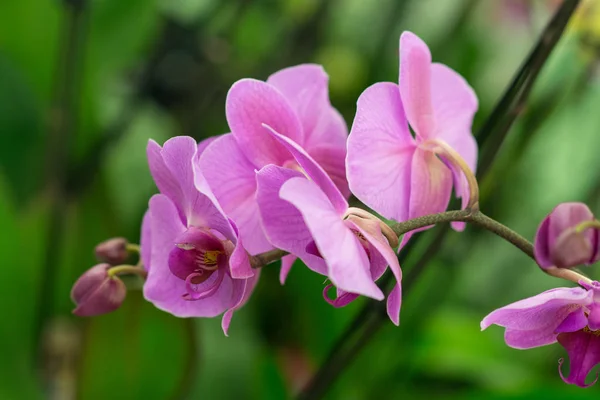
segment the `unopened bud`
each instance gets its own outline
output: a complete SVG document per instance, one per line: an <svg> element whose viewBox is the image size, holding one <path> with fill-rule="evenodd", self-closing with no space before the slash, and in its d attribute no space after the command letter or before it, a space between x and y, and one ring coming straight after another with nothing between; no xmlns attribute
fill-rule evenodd
<svg viewBox="0 0 600 400"><path fill-rule="evenodd" d="M101 243L96 246L95 251L96 256L99 261L108 263L114 265L121 264L127 260L129 254L127 249L128 241L124 238L118 237L116 238L109 239Z"/></svg>
<svg viewBox="0 0 600 400"><path fill-rule="evenodd" d="M103 314L111 312L119 308L126 296L126 285L116 276L110 276L107 271L112 267L107 263L96 265L87 271L77 280L72 289L71 293L71 297L76 306L72 313L79 316L91 316Z"/></svg>
<svg viewBox="0 0 600 400"><path fill-rule="evenodd" d="M598 222L588 207L582 203L562 203L557 206L542 222L536 234L534 251L536 260L541 267L545 269L550 267L571 268L583 264L591 264L597 261L600 256L600 250Z"/></svg>

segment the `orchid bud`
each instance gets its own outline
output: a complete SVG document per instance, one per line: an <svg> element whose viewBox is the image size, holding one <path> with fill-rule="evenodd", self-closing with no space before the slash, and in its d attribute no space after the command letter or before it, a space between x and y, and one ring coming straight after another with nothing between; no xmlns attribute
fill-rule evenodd
<svg viewBox="0 0 600 400"><path fill-rule="evenodd" d="M72 313L79 316L91 316L103 314L111 312L119 308L126 296L126 286L118 277L109 275L108 270L112 267L105 263L96 265L84 273L77 281L74 285L71 292L71 297L76 306Z"/></svg>
<svg viewBox="0 0 600 400"><path fill-rule="evenodd" d="M119 237L115 238L112 238L100 243L96 246L95 251L96 256L99 261L108 263L114 265L120 264L124 262L128 257L128 248L127 250L128 241L124 238Z"/></svg>
<svg viewBox="0 0 600 400"><path fill-rule="evenodd" d="M600 258L599 225L590 209L584 203L562 203L557 206L541 223L536 234L534 252L536 260L540 266L545 269L550 267L571 268L581 264L592 264Z"/></svg>

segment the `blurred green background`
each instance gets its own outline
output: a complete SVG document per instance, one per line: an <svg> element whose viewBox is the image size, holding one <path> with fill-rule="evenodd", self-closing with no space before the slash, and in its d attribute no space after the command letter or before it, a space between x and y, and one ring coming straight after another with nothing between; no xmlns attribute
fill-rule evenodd
<svg viewBox="0 0 600 400"><path fill-rule="evenodd" d="M358 94L374 81L397 81L398 35L404 30L414 31L430 45L434 60L446 63L466 77L481 99L474 132L481 126L551 15L557 1L495 0L263 0L5 0L0 3L0 231L1 254L0 285L0 399L275 399L291 397L317 368L336 339L366 300L336 310L322 300L323 278L296 264L284 288L278 284L278 266L267 267L251 300L233 319L229 338L223 337L219 320L180 320L145 303L139 291L130 291L123 308L112 314L90 319L72 317L69 290L78 275L94 264L93 246L107 237L123 236L137 243L141 218L155 188L146 165L145 146L149 137L161 142L174 135L190 135L199 139L227 132L223 101L230 84L243 77L263 78L283 67L305 62L322 63L330 75L330 99L351 124ZM493 235L469 227L463 234L450 233L402 307L400 328L388 322L327 394L330 399L511 398L578 399L597 398L598 387L584 390L561 383L556 360L566 355L559 345L521 352L504 346L500 327L480 332L479 320L495 308L553 287L569 285L540 273L532 261ZM584 201L600 213L600 77L598 63L600 44L600 3L588 0L581 6L545 68L521 117L512 129L482 187L482 210L531 239L540 220L560 201ZM422 245L414 248L403 266L406 272L421 258Z"/></svg>

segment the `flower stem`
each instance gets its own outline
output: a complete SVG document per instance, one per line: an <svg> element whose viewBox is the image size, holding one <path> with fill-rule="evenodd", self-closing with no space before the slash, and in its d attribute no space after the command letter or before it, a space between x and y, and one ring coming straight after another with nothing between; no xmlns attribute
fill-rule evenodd
<svg viewBox="0 0 600 400"><path fill-rule="evenodd" d="M269 251L255 255L250 257L250 261L252 268L260 268L280 259L289 253L285 251L278 249L273 250Z"/></svg>
<svg viewBox="0 0 600 400"><path fill-rule="evenodd" d="M144 279L147 275L147 271L141 268L135 266L129 265L120 265L110 268L107 273L109 277L114 277L119 275L128 274L141 276Z"/></svg>

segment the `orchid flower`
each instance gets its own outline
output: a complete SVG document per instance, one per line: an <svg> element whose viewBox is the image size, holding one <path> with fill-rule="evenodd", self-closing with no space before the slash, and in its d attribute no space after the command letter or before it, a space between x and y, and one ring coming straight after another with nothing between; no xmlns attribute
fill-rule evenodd
<svg viewBox="0 0 600 400"><path fill-rule="evenodd" d="M402 221L447 210L453 185L457 196L462 198L463 209L470 200L473 207L478 199L469 197L476 183L473 176L477 158L477 145L471 131L473 117L478 107L477 97L472 89L459 74L443 64L432 63L430 51L425 43L413 33L405 32L400 36L400 73L399 84L388 82L376 83L365 90L358 99L357 110L348 141L347 172L350 189L361 201L386 218ZM453 227L458 230L464 229L464 222L453 222ZM409 123L414 133L413 137L409 128Z"/></svg>
<svg viewBox="0 0 600 400"><path fill-rule="evenodd" d="M144 288L144 297L157 307L179 317L213 317L223 313L222 327L226 335L233 312L245 303L254 289L260 273L251 268L248 256L242 245L235 225L227 218L214 198L198 168L198 146L191 137L176 137L167 141L162 148L153 140L148 143L147 152L150 169L155 182L161 193L152 197L142 225L141 256L144 267L148 272Z"/></svg>
<svg viewBox="0 0 600 400"><path fill-rule="evenodd" d="M278 133L273 129L265 125L272 137L288 151L300 168L301 172L272 165L265 166L257 173L258 181L257 199L267 237L276 246L300 258L313 270L327 276L337 288L336 300L329 300L327 292L331 285L325 287L324 296L328 302L338 307L346 305L360 294L379 300L384 298L382 291L374 282L384 274L388 264L398 282L388 297L387 304L388 315L394 323L398 325L401 297L401 271L393 247L397 245L397 238L390 228L364 211L350 208L344 196L329 177L324 169L300 146L291 139ZM289 269L282 270L282 281Z"/></svg>
<svg viewBox="0 0 600 400"><path fill-rule="evenodd" d="M238 227L246 248L252 255L274 248L263 232L255 196L257 186L255 172L270 164L294 170L298 168L296 161L280 143L272 138L262 124L267 124L299 144L321 165L345 196L349 195L345 173L344 161L346 152L347 127L342 117L330 104L328 96L328 78L321 66L307 64L284 69L270 76L266 82L252 79L243 79L235 83L229 91L226 101L226 114L231 133L218 138L205 149L200 161L201 169L211 189L226 213ZM289 262L294 260L286 257Z"/></svg>
<svg viewBox="0 0 600 400"><path fill-rule="evenodd" d="M563 360L559 359L559 372L562 379L567 383L585 387L593 385L598 378L586 385L586 377L594 366L600 363L600 283L579 281L584 288L560 288L549 290L533 297L519 301L494 311L484 318L481 324L482 331L494 323L505 328L505 341L508 346L518 349L527 349L552 344L558 342L567 352L570 360L569 375L565 377L562 371Z"/></svg>

